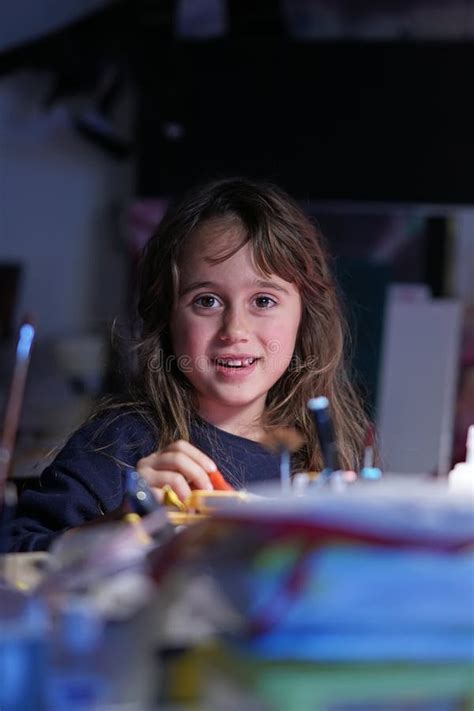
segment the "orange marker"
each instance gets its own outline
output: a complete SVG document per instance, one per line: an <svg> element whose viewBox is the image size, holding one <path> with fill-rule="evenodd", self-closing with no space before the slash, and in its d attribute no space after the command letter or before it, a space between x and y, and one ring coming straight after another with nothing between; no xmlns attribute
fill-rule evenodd
<svg viewBox="0 0 474 711"><path fill-rule="evenodd" d="M224 478L222 474L219 470L216 470L208 473L209 478L213 486L214 490L221 491L233 491L235 490Z"/></svg>

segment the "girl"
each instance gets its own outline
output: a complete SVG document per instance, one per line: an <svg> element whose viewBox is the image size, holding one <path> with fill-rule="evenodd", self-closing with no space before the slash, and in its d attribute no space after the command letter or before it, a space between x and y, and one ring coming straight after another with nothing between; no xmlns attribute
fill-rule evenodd
<svg viewBox="0 0 474 711"><path fill-rule="evenodd" d="M142 262L138 307L141 325L137 348L139 376L130 402L105 408L74 434L52 464L45 469L37 485L23 492L10 533L11 550L45 550L59 533L114 510L123 498L123 466L135 466L160 497L163 485L168 484L184 500L193 488L212 489L209 473L218 468L235 487L278 477L278 458L260 443L272 428L290 426L299 430L306 442L293 458L293 470L318 470L323 467L307 400L322 393L330 398L341 466L349 470L358 467L367 422L344 368L344 324L320 235L293 201L277 187L241 179L219 180L195 190L169 211L145 248Z"/></svg>

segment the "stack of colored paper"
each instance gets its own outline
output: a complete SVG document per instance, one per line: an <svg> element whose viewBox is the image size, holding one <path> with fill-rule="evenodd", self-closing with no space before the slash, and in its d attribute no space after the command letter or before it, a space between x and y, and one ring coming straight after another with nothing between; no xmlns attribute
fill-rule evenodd
<svg viewBox="0 0 474 711"><path fill-rule="evenodd" d="M260 708L302 711L309 709L398 709L378 704L399 703L411 709L449 709L451 703L474 698L474 510L471 501L449 496L441 486L397 487L378 485L339 495L329 493L301 498L281 498L272 494L239 506L224 502L218 513L197 530L186 532L180 544L183 549L193 540L185 557L195 569L210 569L221 594L231 603L243 622L237 634L221 636L217 654L204 654L206 708L215 708L215 689L232 689L236 699L251 692L251 699L267 704Z"/></svg>

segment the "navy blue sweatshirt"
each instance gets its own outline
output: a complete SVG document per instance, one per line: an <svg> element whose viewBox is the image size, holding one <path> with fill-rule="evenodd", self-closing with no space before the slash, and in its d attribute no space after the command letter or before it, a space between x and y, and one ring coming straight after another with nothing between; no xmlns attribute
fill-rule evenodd
<svg viewBox="0 0 474 711"><path fill-rule="evenodd" d="M44 470L36 484L21 491L15 518L7 528L7 547L12 551L47 550L58 534L115 509L120 505L124 495L123 472L126 466L135 466L138 460L156 450L155 437L146 421L135 413L123 411L88 422L74 434L52 463ZM190 427L190 442L213 459L227 481L238 489L254 483L279 477L278 456L270 453L260 444L226 432L199 420Z"/></svg>

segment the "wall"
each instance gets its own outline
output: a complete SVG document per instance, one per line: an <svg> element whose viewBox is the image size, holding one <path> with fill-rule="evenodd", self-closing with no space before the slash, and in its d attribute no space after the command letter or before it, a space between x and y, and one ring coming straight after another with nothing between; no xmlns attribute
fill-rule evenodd
<svg viewBox="0 0 474 711"><path fill-rule="evenodd" d="M48 111L42 107L51 79L47 74L21 73L2 79L0 83L0 260L20 261L25 267L18 313L33 311L37 320L39 336L43 338L93 330L120 310L126 277L126 262L123 237L120 233L120 217L132 189L133 168L130 163L118 163L76 135L71 125L67 108L59 105ZM121 110L130 115L130 105Z"/></svg>

